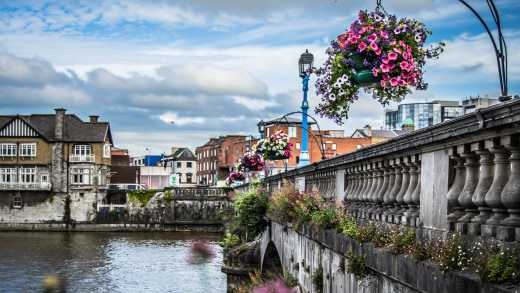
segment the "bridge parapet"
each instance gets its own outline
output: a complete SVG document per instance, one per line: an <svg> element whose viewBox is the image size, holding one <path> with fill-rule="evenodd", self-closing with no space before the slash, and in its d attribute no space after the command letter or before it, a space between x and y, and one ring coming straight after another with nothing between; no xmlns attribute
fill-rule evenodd
<svg viewBox="0 0 520 293"><path fill-rule="evenodd" d="M387 141L366 147L357 151L321 161L317 163L266 178L264 182L270 192L280 189L284 180L291 182L301 191L318 191L322 196L331 197L343 202L352 216L361 219L428 229L435 231L454 231L473 236L495 237L504 241L520 241L520 100L514 100L497 105L427 128L418 130Z"/></svg>

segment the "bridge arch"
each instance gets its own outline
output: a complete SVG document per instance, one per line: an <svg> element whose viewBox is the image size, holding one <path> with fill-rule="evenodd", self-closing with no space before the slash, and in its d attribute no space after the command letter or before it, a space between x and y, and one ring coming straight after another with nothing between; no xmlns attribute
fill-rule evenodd
<svg viewBox="0 0 520 293"><path fill-rule="evenodd" d="M283 275L283 270L282 261L279 253L274 242L270 240L263 255L262 264L262 275L270 274L279 276Z"/></svg>

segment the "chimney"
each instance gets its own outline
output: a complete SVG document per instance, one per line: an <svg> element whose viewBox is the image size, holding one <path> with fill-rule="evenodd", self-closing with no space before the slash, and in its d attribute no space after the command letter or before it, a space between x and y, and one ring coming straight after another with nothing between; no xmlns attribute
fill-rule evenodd
<svg viewBox="0 0 520 293"><path fill-rule="evenodd" d="M89 117L90 123L97 123L98 121L99 116L97 115L90 115Z"/></svg>
<svg viewBox="0 0 520 293"><path fill-rule="evenodd" d="M56 140L61 140L63 139L64 125L65 121L64 123L66 109L62 108L56 108L55 111L55 131L54 135Z"/></svg>

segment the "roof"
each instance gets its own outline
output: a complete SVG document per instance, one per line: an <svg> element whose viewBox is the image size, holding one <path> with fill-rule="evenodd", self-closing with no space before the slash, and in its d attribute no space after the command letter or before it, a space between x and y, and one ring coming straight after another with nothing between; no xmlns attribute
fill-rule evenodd
<svg viewBox="0 0 520 293"><path fill-rule="evenodd" d="M100 122L92 123L83 121L74 114L66 114L64 117L63 142L104 142L107 137L111 143L113 143L109 123L107 122ZM22 120L26 123L45 139L48 141L56 141L55 134L55 128L56 114L33 114L31 115L10 115L0 116L0 129L2 129L12 121L18 118Z"/></svg>
<svg viewBox="0 0 520 293"><path fill-rule="evenodd" d="M374 137L391 138L396 137L403 134L407 132L407 130L384 130L380 129L380 130L375 129L371 130L371 135L368 134L367 129L356 129L352 135L351 137L353 137L354 136L356 132L360 134L365 137Z"/></svg>
<svg viewBox="0 0 520 293"><path fill-rule="evenodd" d="M196 160L197 158L189 148L179 148L172 154L172 158L175 160L187 161Z"/></svg>

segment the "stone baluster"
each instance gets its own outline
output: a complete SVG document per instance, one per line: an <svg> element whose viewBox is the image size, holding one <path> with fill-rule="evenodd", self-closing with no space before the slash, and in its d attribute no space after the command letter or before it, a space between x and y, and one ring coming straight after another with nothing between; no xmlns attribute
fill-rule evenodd
<svg viewBox="0 0 520 293"><path fill-rule="evenodd" d="M464 160L457 153L455 148L450 149L450 157L455 163L454 167L455 171L454 176L455 176L452 184L447 194L448 213L447 219L450 224L450 230L455 230L455 222L463 215L462 208L459 204L458 198L464 186L465 178L465 171Z"/></svg>
<svg viewBox="0 0 520 293"><path fill-rule="evenodd" d="M343 201L345 204L349 202L350 200L350 198L349 198L351 194L350 191L352 188L353 179L352 172L352 167L347 167L349 168L346 168L344 176L344 197Z"/></svg>
<svg viewBox="0 0 520 293"><path fill-rule="evenodd" d="M363 173L362 184L358 194L359 198L360 205L361 207L364 206L365 202L364 202L366 190L368 185L369 177L368 165L363 165L362 167Z"/></svg>
<svg viewBox="0 0 520 293"><path fill-rule="evenodd" d="M363 182L363 171L362 166L356 166L355 169L355 184L352 197L355 208L356 207L359 205L359 196L360 192Z"/></svg>
<svg viewBox="0 0 520 293"><path fill-rule="evenodd" d="M416 165L417 169L416 168L417 183L415 188L412 194L411 201L411 210L410 214L417 219L418 217L419 219L420 209L421 185L421 165L420 156ZM416 226L418 225L416 220Z"/></svg>
<svg viewBox="0 0 520 293"><path fill-rule="evenodd" d="M406 164L409 169L409 184L407 189L404 195L403 200L405 204L405 208L404 215L406 216L405 220L407 224L412 224L412 218L414 222L413 209L414 204L412 199L413 193L417 187L418 183L418 175L417 171L418 167L418 161L416 156L412 156L406 159Z"/></svg>
<svg viewBox="0 0 520 293"><path fill-rule="evenodd" d="M511 166L509 178L501 194L501 201L503 205L507 210L509 216L503 220L501 224L505 226L504 231L500 233L500 227L499 230L499 239L507 241L520 240L520 216L520 147L517 136L513 137L510 136L502 138L502 142L511 154L510 158ZM518 230L518 234L514 232Z"/></svg>
<svg viewBox="0 0 520 293"><path fill-rule="evenodd" d="M357 185L358 181L358 177L357 168L358 167L354 166L350 168L350 178L348 191L347 196L350 207L351 206L354 204L355 200L355 192Z"/></svg>
<svg viewBox="0 0 520 293"><path fill-rule="evenodd" d="M368 191L370 188L372 180L372 168L371 164L367 164L365 167L365 175L363 188L360 195L361 195L361 211L360 209L361 218L365 218L366 216L366 209L367 209L369 205L368 200Z"/></svg>
<svg viewBox="0 0 520 293"><path fill-rule="evenodd" d="M490 188L485 196L485 204L492 209L492 215L481 228L481 234L484 236L496 236L496 227L507 217L507 211L501 201L501 193L509 178L510 170L509 153L500 143L499 139L495 139L491 140L486 140L485 145L494 156L494 170L493 181Z"/></svg>
<svg viewBox="0 0 520 293"><path fill-rule="evenodd" d="M370 207L368 211L371 218L371 215L376 207L375 193L379 183L380 179L380 175L381 171L380 170L377 162L374 162L373 165L372 180L370 188L368 194L368 198L370 205Z"/></svg>
<svg viewBox="0 0 520 293"><path fill-rule="evenodd" d="M389 201L391 208L387 212L387 222L394 223L394 215L398 209L397 197L399 193L402 183L403 176L402 169L402 164L401 159L397 158L393 159L394 171L394 184L389 194Z"/></svg>
<svg viewBox="0 0 520 293"><path fill-rule="evenodd" d="M473 194L472 200L480 213L472 219L468 226L468 234L473 235L480 235L481 231L481 224L485 223L491 215L491 209L485 204L485 195L489 190L493 181L493 165L492 154L485 147L484 142L478 142L471 145L471 150L475 152L479 157L480 168L479 171L479 178L476 189Z"/></svg>
<svg viewBox="0 0 520 293"><path fill-rule="evenodd" d="M406 157L403 163L401 171L402 175L402 180L398 195L396 197L396 201L397 209L395 213L396 213L397 219L394 218L394 223L399 224L401 223L401 217L404 211L406 211L406 205L404 201L404 196L406 192L408 189L410 182L410 176L408 162Z"/></svg>
<svg viewBox="0 0 520 293"><path fill-rule="evenodd" d="M389 173L390 175L389 167L386 161L382 161L378 163L380 164L380 170L382 170L381 180L379 185L376 191L376 209L374 213L376 214L376 220L381 220L381 215L384 209L383 207L385 191L388 187L389 181Z"/></svg>
<svg viewBox="0 0 520 293"><path fill-rule="evenodd" d="M394 164L394 160L389 160L388 165L387 171L388 173L388 180L386 188L382 188L383 198L383 205L384 209L383 211L383 215L385 215L387 211L391 209L393 206L394 201L393 200L392 194L391 192L395 184L396 173L396 169Z"/></svg>
<svg viewBox="0 0 520 293"><path fill-rule="evenodd" d="M461 192L458 198L459 204L464 210L464 214L458 219L456 226L456 231L463 233L467 233L467 225L471 220L474 217L478 214L478 207L472 202L473 195L478 183L479 177L479 157L470 149L470 145L462 145L458 147L458 151L464 159L464 164L466 171L465 183Z"/></svg>

